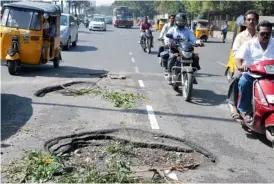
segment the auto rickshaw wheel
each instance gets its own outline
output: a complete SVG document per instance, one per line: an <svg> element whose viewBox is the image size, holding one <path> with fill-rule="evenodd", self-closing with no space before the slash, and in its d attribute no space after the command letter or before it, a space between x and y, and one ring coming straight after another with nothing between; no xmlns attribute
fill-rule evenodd
<svg viewBox="0 0 274 184"><path fill-rule="evenodd" d="M19 62L21 61L16 60L14 61L9 61L7 62L8 66L8 70L10 74L10 75L14 75L18 74L18 73L20 70L20 63Z"/></svg>

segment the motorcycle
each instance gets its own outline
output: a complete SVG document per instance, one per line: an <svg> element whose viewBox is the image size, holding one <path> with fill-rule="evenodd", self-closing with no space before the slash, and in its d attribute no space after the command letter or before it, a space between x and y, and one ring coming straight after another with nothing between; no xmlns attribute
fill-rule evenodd
<svg viewBox="0 0 274 184"><path fill-rule="evenodd" d="M272 143L272 147L274 148L274 60L265 60L253 65L248 67L248 71L253 74L258 75L253 83L253 96L252 100L253 114L253 120L250 122L246 122L243 118L240 120L244 129L248 128L257 133L265 135L268 140ZM240 97L240 94L237 96Z"/></svg>
<svg viewBox="0 0 274 184"><path fill-rule="evenodd" d="M153 38L152 34L152 31L148 29L146 30L144 31L146 32L142 35L141 44L141 48L145 51L143 52L151 53L152 41L152 36Z"/></svg>
<svg viewBox="0 0 274 184"><path fill-rule="evenodd" d="M181 86L181 90L182 96L183 96L185 101L190 101L192 96L193 84L198 84L194 74L198 69L197 68L192 66L194 58L198 56L194 52L194 46L192 44L185 40L179 37L177 39L173 38L173 35L167 33L166 37L174 40L175 44L171 47L178 51L173 52L174 56L176 56L176 61L174 65L171 70L171 74L172 82L173 80L172 86L175 91L179 91L179 86Z"/></svg>
<svg viewBox="0 0 274 184"><path fill-rule="evenodd" d="M160 60L159 62L161 67L164 67L167 71L167 63L169 58L169 54L170 52L169 47L164 44L164 40L162 39L158 39L158 41L162 42L162 46L163 45L165 50L164 51L160 53L160 57L159 60Z"/></svg>

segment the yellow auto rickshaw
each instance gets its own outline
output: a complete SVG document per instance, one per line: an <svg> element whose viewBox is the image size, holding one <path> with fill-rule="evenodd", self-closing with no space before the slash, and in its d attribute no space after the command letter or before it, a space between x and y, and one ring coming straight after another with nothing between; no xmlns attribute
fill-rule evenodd
<svg viewBox="0 0 274 184"><path fill-rule="evenodd" d="M2 7L3 11L1 22L0 31L1 37L0 41L1 45L1 52L0 59L5 62L8 67L8 70L11 75L15 75L19 73L22 65L38 65L45 64L49 61L52 61L55 68L59 67L59 63L61 59L60 36L60 21L61 11L59 6L53 4L38 2L31 2L28 1L24 2L18 2L6 4Z"/></svg>
<svg viewBox="0 0 274 184"><path fill-rule="evenodd" d="M227 62L227 67L225 71L225 76L226 76L228 81L230 81L234 74L234 71L236 66L236 62L234 58L234 55L232 51L233 44L235 39L238 34L246 29L245 23L244 22L244 18L243 16L239 16L236 20L234 24L234 31L232 41L229 57L228 64Z"/></svg>
<svg viewBox="0 0 274 184"><path fill-rule="evenodd" d="M163 27L168 21L168 19L160 18L162 19L158 19L156 22L156 30L157 30L161 31Z"/></svg>
<svg viewBox="0 0 274 184"><path fill-rule="evenodd" d="M234 73L236 66L236 60L234 59L234 55L232 51L232 47L235 39L238 34L246 29L245 23L244 20L244 16L240 15L236 20L234 26L234 32L231 47L230 51L229 58L225 72L225 76L226 76L228 81L230 81L234 74ZM272 23L274 27L274 16L260 16L259 19L261 21L266 20Z"/></svg>
<svg viewBox="0 0 274 184"><path fill-rule="evenodd" d="M208 40L209 36L209 21L205 19L196 19L198 20L194 20L191 25L192 29L194 34L197 39L200 39L206 42Z"/></svg>

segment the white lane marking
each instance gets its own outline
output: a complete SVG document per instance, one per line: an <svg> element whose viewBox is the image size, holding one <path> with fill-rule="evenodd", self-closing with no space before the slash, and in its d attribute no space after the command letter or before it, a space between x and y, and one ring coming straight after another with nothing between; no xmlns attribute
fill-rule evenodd
<svg viewBox="0 0 274 184"><path fill-rule="evenodd" d="M217 61L217 63L225 67L226 67L226 64L222 63Z"/></svg>
<svg viewBox="0 0 274 184"><path fill-rule="evenodd" d="M132 62L135 63L135 59L133 58L131 58Z"/></svg>
<svg viewBox="0 0 274 184"><path fill-rule="evenodd" d="M139 73L139 71L138 67L133 67L135 68L135 72L138 73Z"/></svg>
<svg viewBox="0 0 274 184"><path fill-rule="evenodd" d="M130 53L129 51L129 55L132 55L131 51Z"/></svg>
<svg viewBox="0 0 274 184"><path fill-rule="evenodd" d="M148 117L150 121L151 127L153 129L160 129L156 118L154 113L153 110L152 106L148 105L146 105L147 113L148 113Z"/></svg>
<svg viewBox="0 0 274 184"><path fill-rule="evenodd" d="M143 81L142 80L138 80L140 87L144 88L145 87Z"/></svg>

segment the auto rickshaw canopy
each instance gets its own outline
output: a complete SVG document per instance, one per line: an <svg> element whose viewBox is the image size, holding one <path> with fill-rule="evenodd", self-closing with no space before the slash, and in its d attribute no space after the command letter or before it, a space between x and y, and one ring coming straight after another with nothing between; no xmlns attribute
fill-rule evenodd
<svg viewBox="0 0 274 184"><path fill-rule="evenodd" d="M51 16L61 16L61 8L58 6L54 4L45 3L41 2L13 2L15 3L10 3L2 5L4 10L7 6L9 8L20 9L33 10L42 13L47 13Z"/></svg>
<svg viewBox="0 0 274 184"><path fill-rule="evenodd" d="M197 24L197 28L208 28L209 24L209 21L205 19L196 19L195 21L194 19L192 23L194 24L192 25Z"/></svg>

